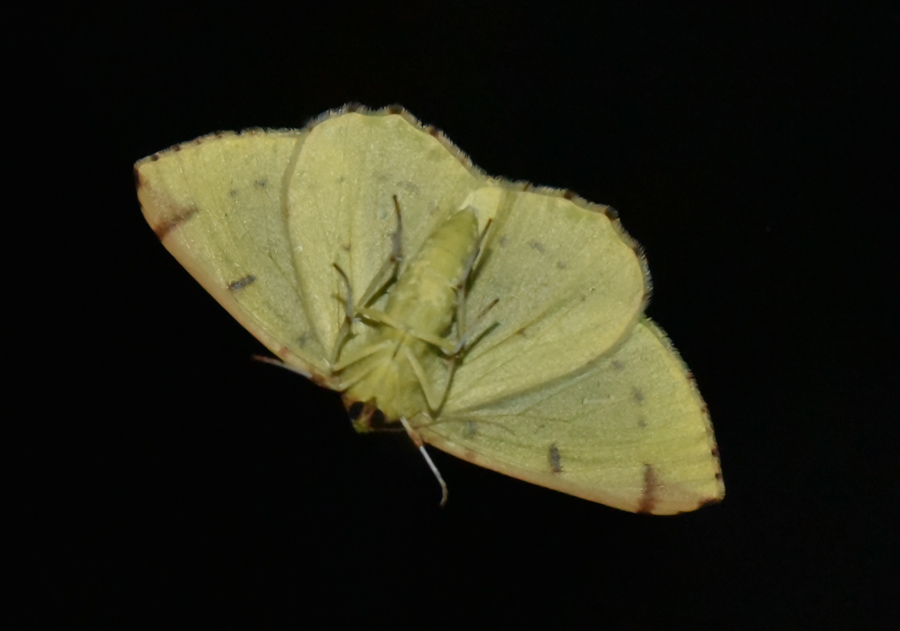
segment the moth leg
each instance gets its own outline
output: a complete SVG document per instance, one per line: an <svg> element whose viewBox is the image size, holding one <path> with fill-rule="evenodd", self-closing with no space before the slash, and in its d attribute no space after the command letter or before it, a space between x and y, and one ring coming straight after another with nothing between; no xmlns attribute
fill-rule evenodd
<svg viewBox="0 0 900 631"><path fill-rule="evenodd" d="M410 438L417 447L440 485L442 493L442 498L439 505L442 507L446 504L448 497L448 489L447 485L436 466L425 449L425 444L420 435L415 431L404 417L400 417L400 421Z"/></svg>
<svg viewBox="0 0 900 631"><path fill-rule="evenodd" d="M359 307L355 307L351 284L348 276L336 262L332 264L343 279L347 290L345 302L345 318L338 335L332 352L331 363L336 363L341 350L352 330L352 325L361 309L366 307L374 298L382 292L387 285L395 279L399 263L402 258L402 221L399 203L396 194L393 198L397 222L397 226L392 234L392 248L391 253L375 276L362 296L359 303Z"/></svg>
<svg viewBox="0 0 900 631"><path fill-rule="evenodd" d="M399 264L402 259L402 223L401 212L397 196L393 194L393 199L397 221L397 226L391 235L392 245L391 253L371 282L358 303L360 307L367 307L372 301L377 296L395 279Z"/></svg>
<svg viewBox="0 0 900 631"><path fill-rule="evenodd" d="M348 366L396 345L396 341L387 339L361 349L354 355L349 356L335 363L332 368L335 372L341 371Z"/></svg>
<svg viewBox="0 0 900 631"><path fill-rule="evenodd" d="M483 247L488 232L492 225L493 219L489 219L479 237L477 245L470 256L460 282L457 285L457 311L456 315L457 329L457 341L450 356L454 362L459 354L473 345L490 330L498 325L497 321L473 337L470 345L468 333L470 324L472 325L472 329L477 329L487 312L499 302L499 297L491 302L475 319L473 323L468 323L465 316L465 308L468 289L473 277L477 273L476 262L479 266L487 255Z"/></svg>
<svg viewBox="0 0 900 631"><path fill-rule="evenodd" d="M354 318L353 299L352 288L348 277L341 267L337 263L333 263L333 265L343 279L346 287L345 310L345 317L337 336L333 350L330 358L330 362L333 366L337 363L337 359L352 329ZM335 297L340 300L340 296L336 294Z"/></svg>
<svg viewBox="0 0 900 631"><path fill-rule="evenodd" d="M460 340L464 338L466 329L465 304L468 287L471 280L474 267L482 250L482 245L493 220L488 220L483 231L480 235L476 246L470 255L463 274L456 287L457 295L457 307L456 312L457 332L457 336ZM454 354L459 352L462 345L458 343L457 348Z"/></svg>
<svg viewBox="0 0 900 631"><path fill-rule="evenodd" d="M364 307L357 310L357 313L364 318L395 329L403 332L414 338L418 339L441 349L444 353L449 355L456 346L445 338L427 333L411 330L405 327L393 319L384 312L374 309Z"/></svg>
<svg viewBox="0 0 900 631"><path fill-rule="evenodd" d="M312 375L310 372L277 359L259 355L253 355L252 359L282 368L300 375L308 379L312 379Z"/></svg>
<svg viewBox="0 0 900 631"><path fill-rule="evenodd" d="M442 389L440 393L436 392L432 385L431 381L415 354L407 345L403 345L403 351L404 355L412 368L420 384L430 409L437 410L442 406L446 393L449 388L449 379L448 386Z"/></svg>
<svg viewBox="0 0 900 631"><path fill-rule="evenodd" d="M470 338L465 334L460 336L453 354L454 357L459 354L464 350L468 350L473 346L488 333L496 327L499 326L499 322L495 321ZM482 310L480 314L475 318L474 323L473 330L477 330L484 318L493 307L499 302L499 298L496 298Z"/></svg>

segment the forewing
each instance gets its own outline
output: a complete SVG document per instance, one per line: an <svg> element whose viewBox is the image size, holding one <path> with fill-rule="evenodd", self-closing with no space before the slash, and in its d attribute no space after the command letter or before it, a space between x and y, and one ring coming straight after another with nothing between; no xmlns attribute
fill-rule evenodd
<svg viewBox="0 0 900 631"><path fill-rule="evenodd" d="M693 510L724 496L716 446L707 410L684 364L659 328L644 318L620 347L587 369L527 393L443 416L418 430L426 442L466 460L508 475L627 511L668 514Z"/></svg>
<svg viewBox="0 0 900 631"><path fill-rule="evenodd" d="M407 260L416 253L426 237L453 212L461 207L463 200L485 180L453 146L439 135L422 128L409 114L385 112L363 114L350 112L324 120L313 127L292 168L289 189L289 225L294 248L294 262L303 294L307 299L317 336L328 347L333 344L344 317L344 304L335 296L346 296L346 289L334 266L338 265L348 275L355 300L363 295L391 254L392 236L398 225L393 198L397 197L402 217L402 255Z"/></svg>
<svg viewBox="0 0 900 631"><path fill-rule="evenodd" d="M263 344L291 365L312 375L321 377L328 374L327 350L312 324L311 309L316 307L303 292L292 262L286 199L290 163L302 147L306 132L266 132L259 130L242 133L210 135L139 161L135 166L138 194L145 217L166 247L205 289Z"/></svg>

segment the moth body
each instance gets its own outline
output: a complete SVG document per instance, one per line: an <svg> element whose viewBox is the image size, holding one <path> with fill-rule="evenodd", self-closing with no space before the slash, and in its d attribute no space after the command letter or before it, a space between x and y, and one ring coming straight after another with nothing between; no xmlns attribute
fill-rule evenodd
<svg viewBox="0 0 900 631"><path fill-rule="evenodd" d="M431 234L400 274L395 283L387 288L388 298L383 313L366 310L363 319L365 329L361 334L365 339L361 349L342 372L340 380L348 385L343 395L348 405L360 401L379 409L388 421L398 421L401 417L412 418L423 411L436 409L449 382L450 372L446 355L436 342L444 340L452 325L458 301L457 288L464 279L468 263L478 242L478 221L472 210L463 210L452 215Z"/></svg>

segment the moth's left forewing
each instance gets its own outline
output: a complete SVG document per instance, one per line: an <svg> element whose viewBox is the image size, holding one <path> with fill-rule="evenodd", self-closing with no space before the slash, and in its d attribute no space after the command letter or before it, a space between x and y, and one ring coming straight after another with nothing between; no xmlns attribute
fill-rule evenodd
<svg viewBox="0 0 900 631"><path fill-rule="evenodd" d="M143 159L135 165L138 194L144 216L166 248L223 307L281 359L314 376L328 373L327 352L312 325L312 318L291 263L292 244L287 230L285 193L290 164L306 139L306 132L250 130L241 134L226 133L209 135Z"/></svg>

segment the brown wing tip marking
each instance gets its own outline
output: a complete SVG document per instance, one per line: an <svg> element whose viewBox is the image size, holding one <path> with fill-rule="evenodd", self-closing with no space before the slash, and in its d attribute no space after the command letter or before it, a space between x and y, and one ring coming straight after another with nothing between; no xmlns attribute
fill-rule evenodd
<svg viewBox="0 0 900 631"><path fill-rule="evenodd" d="M637 512L639 513L652 514L658 502L657 494L660 488L660 483L651 464L644 464L644 486L639 506Z"/></svg>
<svg viewBox="0 0 900 631"><path fill-rule="evenodd" d="M715 479L721 483L723 482L723 475L721 470L720 459L720 455L719 451L718 446L714 444L710 451L712 457L714 458L716 467Z"/></svg>
<svg viewBox="0 0 900 631"><path fill-rule="evenodd" d="M549 449L549 458L551 470L554 473L561 473L563 469L561 462L561 457L559 449L556 443L553 443Z"/></svg>
<svg viewBox="0 0 900 631"><path fill-rule="evenodd" d="M703 500L698 504L697 509L716 504L720 502L724 498L720 497L712 497Z"/></svg>
<svg viewBox="0 0 900 631"><path fill-rule="evenodd" d="M195 206L185 209L153 227L153 230L160 240L164 239L167 235L170 232L196 215L200 211Z"/></svg>

